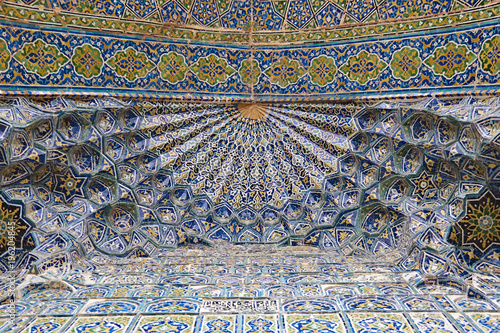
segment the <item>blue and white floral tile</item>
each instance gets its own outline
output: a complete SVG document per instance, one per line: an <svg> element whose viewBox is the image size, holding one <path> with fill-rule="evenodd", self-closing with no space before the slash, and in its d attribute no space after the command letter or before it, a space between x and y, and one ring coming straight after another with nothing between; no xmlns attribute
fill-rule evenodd
<svg viewBox="0 0 500 333"><path fill-rule="evenodd" d="M182 315L153 315L149 316L139 316L133 325L128 331L132 333L158 332L185 333L190 333L194 332L197 318L196 316Z"/></svg>
<svg viewBox="0 0 500 333"><path fill-rule="evenodd" d="M64 332L72 333L91 332L104 332L123 333L127 332L127 329L134 317L130 316L107 316L85 317L76 317L73 322L66 328Z"/></svg>
<svg viewBox="0 0 500 333"><path fill-rule="evenodd" d="M424 332L453 332L457 331L457 327L442 313L438 312L409 312L408 315L416 326L417 326L419 331Z"/></svg>
<svg viewBox="0 0 500 333"><path fill-rule="evenodd" d="M217 333L221 332L228 333L236 333L238 324L237 315L202 315L202 320L201 333L213 333L217 332Z"/></svg>
<svg viewBox="0 0 500 333"><path fill-rule="evenodd" d="M304 333L313 331L318 332L341 333L347 332L344 320L339 313L329 313L327 314L286 314L284 319L285 327L285 332L290 333Z"/></svg>
<svg viewBox="0 0 500 333"><path fill-rule="evenodd" d="M108 300L92 300L88 301L83 310L82 313L94 315L127 314L131 314L136 313L139 309L140 303L127 300L116 300L110 299Z"/></svg>
<svg viewBox="0 0 500 333"><path fill-rule="evenodd" d="M162 299L155 299L145 304L144 308L141 313L184 313L182 314L191 313L198 313L200 306L199 302L184 300Z"/></svg>
<svg viewBox="0 0 500 333"><path fill-rule="evenodd" d="M52 301L47 304L41 313L43 315L51 315L64 316L62 315L70 316L78 313L78 312L85 303L84 301L80 300L72 300L64 301L59 300L55 301Z"/></svg>
<svg viewBox="0 0 500 333"><path fill-rule="evenodd" d="M449 312L449 314L455 321L463 331L468 332L475 333L482 332L473 323L473 319L467 318L461 313L453 312Z"/></svg>
<svg viewBox="0 0 500 333"><path fill-rule="evenodd" d="M500 313L496 312L479 312L475 313L467 313L467 315L477 326L479 328L485 332L498 332L500 329Z"/></svg>
<svg viewBox="0 0 500 333"><path fill-rule="evenodd" d="M262 314L254 314L250 315L244 315L243 320L243 333L252 333L256 332L267 333L276 333L280 332L280 328L278 326L279 322L277 314L272 314L268 315Z"/></svg>
<svg viewBox="0 0 500 333"><path fill-rule="evenodd" d="M72 319L68 317L42 317L40 318L35 318L20 332L25 333L39 332L56 333L61 333L66 332L66 328L68 324Z"/></svg>
<svg viewBox="0 0 500 333"><path fill-rule="evenodd" d="M374 332L386 332L409 333L413 333L414 330L403 313L393 312L389 313L348 313L347 315L349 318L351 327L355 333Z"/></svg>

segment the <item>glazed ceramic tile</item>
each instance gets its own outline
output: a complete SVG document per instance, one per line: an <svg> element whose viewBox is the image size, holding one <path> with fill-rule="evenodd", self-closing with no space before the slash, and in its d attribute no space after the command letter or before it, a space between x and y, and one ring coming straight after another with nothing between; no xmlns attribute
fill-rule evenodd
<svg viewBox="0 0 500 333"><path fill-rule="evenodd" d="M355 332L361 332L373 330L374 331L395 330L399 332L413 332L412 328L405 317L402 313L355 313L349 313L348 316L351 320L352 326Z"/></svg>
<svg viewBox="0 0 500 333"><path fill-rule="evenodd" d="M467 318L463 315L459 313L451 313L451 315L458 324L464 331L469 332L479 332L476 327L471 323L470 319Z"/></svg>
<svg viewBox="0 0 500 333"><path fill-rule="evenodd" d="M252 333L257 331L261 332L265 332L274 333L279 332L278 323L278 315L244 315L244 324L243 333Z"/></svg>
<svg viewBox="0 0 500 333"><path fill-rule="evenodd" d="M18 332L30 321L30 317L18 317L11 320L7 320L6 318L2 318L0 319L2 324L1 323L0 330L1 332L10 333Z"/></svg>
<svg viewBox="0 0 500 333"><path fill-rule="evenodd" d="M226 333L235 333L236 331L237 319L236 315L206 315L208 316L203 316L202 321L201 332L205 333L209 333L217 331L222 331Z"/></svg>
<svg viewBox="0 0 500 333"><path fill-rule="evenodd" d="M160 316L143 316L139 317L134 327L131 332L153 332L170 331L191 333L194 332L195 321L196 317L192 316L168 316L162 315Z"/></svg>
<svg viewBox="0 0 500 333"><path fill-rule="evenodd" d="M71 321L71 318L63 318L52 317L48 318L38 318L30 322L22 331L23 333L34 332L55 332L53 333L65 332L67 328L67 324Z"/></svg>
<svg viewBox="0 0 500 333"><path fill-rule="evenodd" d="M70 316L78 313L78 312L86 302L76 300L74 301L53 301L47 304L45 308L40 314L47 315L53 315L51 316L60 315L66 315Z"/></svg>
<svg viewBox="0 0 500 333"><path fill-rule="evenodd" d="M423 313L421 312L408 312L409 316L420 331L425 332L439 329L444 331L444 332L448 331L452 332L458 330L442 313L436 312L427 312Z"/></svg>
<svg viewBox="0 0 500 333"><path fill-rule="evenodd" d="M132 321L133 317L110 316L111 317L105 316L107 317L77 317L66 330L66 332L76 333L81 332L86 330L95 331L99 331L126 332L127 328Z"/></svg>
<svg viewBox="0 0 500 333"><path fill-rule="evenodd" d="M467 316L472 319L475 324L482 330L486 332L487 331L492 332L496 330L500 327L500 316L496 313L489 312L487 313L467 313Z"/></svg>
<svg viewBox="0 0 500 333"><path fill-rule="evenodd" d="M87 303L84 308L83 312L87 314L126 314L135 313L138 309L141 303L119 300L92 300Z"/></svg>
<svg viewBox="0 0 500 333"><path fill-rule="evenodd" d="M330 0L85 0L4 0L0 5L0 295L0 331L17 332L176 332L181 333L332 332L493 331L499 328L500 262L500 4L490 0ZM15 299L16 324L8 329L9 300Z"/></svg>
<svg viewBox="0 0 500 333"><path fill-rule="evenodd" d="M344 321L338 313L331 313L322 315L318 314L310 315L301 315L289 314L285 316L286 332L291 333L297 333L309 330L317 331L326 330L333 332L343 333L346 332Z"/></svg>
<svg viewBox="0 0 500 333"><path fill-rule="evenodd" d="M138 37L133 34L117 36L113 34L98 36L84 30L78 31L69 36L46 25L27 26L20 29L11 29L7 22L0 26L1 35L0 44L0 73L5 73L0 80L3 89L14 90L21 88L31 94L30 87L53 92L70 88L79 93L93 90L98 93L110 87L123 96L139 94L151 97L157 94L170 98L223 99L247 102L256 97L263 100L285 100L292 97L310 100L342 96L359 97L398 93L402 96L424 92L429 96L434 88L445 93L451 89L458 93L496 88L500 71L496 63L497 51L496 46L500 39L499 32L496 25L472 26L481 31L455 27L455 31L435 29L429 33L415 29L416 36L387 35L378 40L352 43L341 38L339 43L322 45L321 41L335 36L348 38L360 34L376 34L375 29L345 27L346 37L337 32L320 31L308 33L302 30L324 25L326 21L344 15L345 24L369 20L378 16L374 0L360 4L347 0L346 14L341 14L343 10L334 4L316 5L322 9L315 14L309 1L289 0L286 20L279 14L273 13L274 7L271 2L247 1L233 2L232 8L220 17L215 2L198 0L192 4L192 12L178 2L165 4L163 8L156 8L147 17L162 17L168 25L177 20L185 24L207 26L215 29L212 33L194 33L185 28L174 28L170 33L185 37L173 43L165 37L155 41ZM245 22L246 26L266 27L261 37L230 31L225 34L216 30L225 27L241 27L245 19L258 18L261 11L268 18L267 22ZM294 29L290 34L272 34L282 41L279 49L265 44L250 47L246 42L249 38L272 39L266 30L279 30L280 26ZM129 25L130 31L137 29L130 21L112 22L113 18L101 19L85 17L84 21L113 27ZM292 45L287 38L313 39L317 42L305 48ZM447 20L437 18L426 21L430 25L453 24L457 17L453 15ZM384 22L379 28L394 34L401 26ZM476 17L498 15L496 7L474 13ZM239 41L223 47L209 40L223 38ZM135 14L129 3L126 12L138 19L143 19L142 15ZM158 31L164 23L160 21L150 27L150 31ZM203 36L204 43L189 44L189 40ZM28 11L39 18L47 17L34 8ZM13 9L9 14L15 17L24 16L18 9ZM259 6L251 8L257 13L249 16L251 2ZM101 47L106 39L112 46L108 48ZM287 0L278 1L285 11ZM39 58L30 57L33 52L39 52ZM49 15L54 20L60 20L57 15ZM112 86L108 86L110 77L114 78ZM474 20L474 14L466 18ZM242 17L235 19L236 12ZM109 3L102 6L115 7Z"/></svg>

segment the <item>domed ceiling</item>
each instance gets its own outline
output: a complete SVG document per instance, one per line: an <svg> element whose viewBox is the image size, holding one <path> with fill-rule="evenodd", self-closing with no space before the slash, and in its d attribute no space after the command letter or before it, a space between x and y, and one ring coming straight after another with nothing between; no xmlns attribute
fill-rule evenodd
<svg viewBox="0 0 500 333"><path fill-rule="evenodd" d="M16 221L16 250L1 257L4 271L14 260L18 268L36 262L38 268L86 259L154 257L179 246L212 246L217 242L312 246L340 254L369 256L395 262L404 270L424 261L485 270L498 264L499 149L500 24L500 4L488 1L445 0L427 1L250 1L180 0L120 1L5 0L0 9L0 122L1 137L2 249L8 249L8 221Z"/></svg>
<svg viewBox="0 0 500 333"><path fill-rule="evenodd" d="M19 98L2 106L1 188L3 223L14 219L20 236L17 255L21 266L33 261L71 261L81 258L158 256L165 250L181 246L211 245L220 240L231 243L268 243L280 245L308 245L349 255L376 256L397 260L404 267L412 267L421 251L462 258L468 250L486 261L467 261L463 264L489 267L488 258L497 256L499 244L500 118L498 99L426 100L415 102L381 103L370 106L351 104L239 104L122 102L110 99L79 101L60 98L44 102Z"/></svg>
<svg viewBox="0 0 500 333"><path fill-rule="evenodd" d="M232 0L0 0L0 291L0 332L151 332L230 333L395 332L488 332L500 328L500 2L485 0Z"/></svg>

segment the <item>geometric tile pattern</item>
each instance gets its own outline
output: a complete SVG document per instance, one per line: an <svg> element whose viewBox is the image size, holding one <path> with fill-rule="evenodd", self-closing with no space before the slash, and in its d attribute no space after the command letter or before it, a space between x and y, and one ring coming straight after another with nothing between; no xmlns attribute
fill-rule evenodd
<svg viewBox="0 0 500 333"><path fill-rule="evenodd" d="M8 317L9 304L0 305L0 326L4 332L83 332L87 331L130 332L283 332L294 333L310 331L319 332L494 332L500 326L499 305L500 294L498 270L466 276L429 276L420 269L405 270L383 257L373 258L345 256L339 253L302 247L279 247L267 245L233 245L219 241L211 247L197 245L175 250L165 250L155 258L137 260L103 257L76 261L62 273L58 285L50 282L51 273L25 274L20 279L15 319L11 322ZM242 297L244 290L253 290L253 297ZM153 289L164 291L160 294L152 293ZM184 294L177 293L182 287Z"/></svg>
<svg viewBox="0 0 500 333"><path fill-rule="evenodd" d="M470 276L470 270L479 272L499 268L500 232L498 227L500 215L500 130L499 99L436 100L432 98L416 102L384 102L367 107L357 104L212 104L125 102L113 99L75 100L58 98L50 100L13 99L5 102L0 114L0 136L5 141L0 148L3 233L0 246L7 250L10 239L9 224L16 232L16 248L0 257L1 270L6 271L10 265L29 268L34 262L38 271L45 272L85 258L95 260L104 256L133 258L156 257L164 250L185 246L209 246L221 241L233 244L303 245L354 256L390 257L400 269L420 269L422 274L445 278L449 275ZM204 66L231 73L231 69L210 56L198 64L200 77ZM282 287L268 291L270 295L295 295L294 291ZM220 294L216 289L200 289L198 296ZM300 292L313 296L319 292L313 284ZM393 306L374 301L373 306L389 308ZM154 295L163 295L163 288L149 291ZM206 81L220 78L207 74ZM193 282L207 282L200 277Z"/></svg>
<svg viewBox="0 0 500 333"><path fill-rule="evenodd" d="M0 273L0 332L334 333L359 332L495 332L500 330L500 105L499 97L458 99L451 96L500 87L500 5L485 0L89 0L5 0L0 7L0 94L47 94L44 99L4 98L0 101ZM203 103L159 102L157 98L200 99ZM390 94L386 102L364 104L359 100ZM428 95L436 93L451 97L414 100L415 94ZM92 95L135 96L139 99L88 98ZM325 103L332 97L350 102ZM76 92L80 99L62 98Z"/></svg>

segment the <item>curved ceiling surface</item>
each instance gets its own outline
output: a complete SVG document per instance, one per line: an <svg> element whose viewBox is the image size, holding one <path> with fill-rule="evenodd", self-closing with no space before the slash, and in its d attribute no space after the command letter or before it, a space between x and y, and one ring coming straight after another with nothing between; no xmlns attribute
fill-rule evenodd
<svg viewBox="0 0 500 333"><path fill-rule="evenodd" d="M498 99L478 100L472 99L445 101L430 99L412 103L383 103L367 107L351 104L287 104L275 105L253 104L125 103L115 100L74 101L60 98L45 103L18 98L2 106L1 188L3 221L15 220L19 239L19 264L81 258L158 256L162 251L185 245L210 245L221 240L230 243L269 243L281 245L307 245L351 255L380 256L410 267L421 250L435 255L463 257L468 250L487 262L466 261L465 265L489 265L487 258L493 258L499 247L500 119Z"/></svg>

